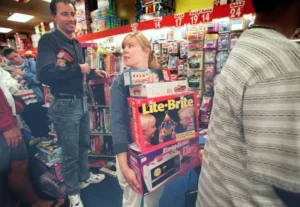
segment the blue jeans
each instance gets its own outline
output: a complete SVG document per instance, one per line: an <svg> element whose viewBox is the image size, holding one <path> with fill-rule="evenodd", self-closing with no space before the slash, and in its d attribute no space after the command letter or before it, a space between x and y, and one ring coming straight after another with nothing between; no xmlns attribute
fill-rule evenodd
<svg viewBox="0 0 300 207"><path fill-rule="evenodd" d="M88 160L88 149L90 148L89 125L89 116L87 102L87 98L82 98L80 99L55 99L51 104L49 110L49 116L55 127L57 135L58 142L62 148L62 175L64 179L65 183L67 187L67 191L68 195L72 195L79 194L80 190L79 183L88 179L90 175L89 173Z"/></svg>

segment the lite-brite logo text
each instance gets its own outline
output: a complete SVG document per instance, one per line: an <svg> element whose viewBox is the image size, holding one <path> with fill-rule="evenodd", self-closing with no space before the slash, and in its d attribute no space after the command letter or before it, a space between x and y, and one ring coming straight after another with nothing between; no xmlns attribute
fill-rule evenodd
<svg viewBox="0 0 300 207"><path fill-rule="evenodd" d="M163 150L163 154L167 153L171 151L177 150L177 149L182 147L183 146L188 145L190 142L190 140L186 140L186 141L179 142L176 144L169 147L165 147Z"/></svg>
<svg viewBox="0 0 300 207"><path fill-rule="evenodd" d="M177 109L185 108L186 107L190 107L194 106L194 101L193 99L189 99L185 97L183 99L179 100L175 100L173 99L169 100L168 99L166 103L159 103L153 102L150 104L142 104L142 113L144 114L148 114L160 112L169 111Z"/></svg>

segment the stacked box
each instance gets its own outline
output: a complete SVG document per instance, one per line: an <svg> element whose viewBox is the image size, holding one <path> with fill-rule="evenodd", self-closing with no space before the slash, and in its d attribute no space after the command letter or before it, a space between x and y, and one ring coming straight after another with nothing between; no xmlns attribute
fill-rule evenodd
<svg viewBox="0 0 300 207"><path fill-rule="evenodd" d="M136 173L140 188L138 189L140 194L145 195L154 191L158 189L180 176L192 169L200 165L198 157L199 144L198 138L193 139L175 143L155 150L150 152L144 153L140 153L138 148L131 146L131 149L129 151L129 163L131 168Z"/></svg>
<svg viewBox="0 0 300 207"><path fill-rule="evenodd" d="M61 160L61 156L62 150L61 148L56 141L52 140L48 140L50 141L41 141L37 146L38 151L41 155L46 161L46 162L54 164Z"/></svg>
<svg viewBox="0 0 300 207"><path fill-rule="evenodd" d="M177 142L198 137L198 116L197 93L193 92L188 92L184 93L167 96L140 99L132 97L128 98L129 111L131 119L131 126L132 136L135 143L139 148L141 152L152 151Z"/></svg>

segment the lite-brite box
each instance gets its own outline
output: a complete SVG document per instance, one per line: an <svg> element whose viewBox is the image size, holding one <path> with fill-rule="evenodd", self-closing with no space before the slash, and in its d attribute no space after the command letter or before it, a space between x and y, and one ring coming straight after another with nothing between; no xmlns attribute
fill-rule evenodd
<svg viewBox="0 0 300 207"><path fill-rule="evenodd" d="M135 97L144 97L148 98L157 97L175 94L187 92L188 88L187 80L179 80L181 81L165 82L155 83L138 85L129 87L130 95L130 96Z"/></svg>
<svg viewBox="0 0 300 207"><path fill-rule="evenodd" d="M187 93L151 98L140 99L132 97L128 98L130 121L133 140L142 152L150 151L181 141L198 137L198 120L197 97L197 92L185 92Z"/></svg>
<svg viewBox="0 0 300 207"><path fill-rule="evenodd" d="M146 83L150 83L167 82L171 81L171 77L170 72L169 70L151 69L147 69L149 70L130 70L124 71L123 76L124 74L124 84L125 86L138 85Z"/></svg>
<svg viewBox="0 0 300 207"><path fill-rule="evenodd" d="M136 174L140 185L139 192L140 194L145 195L154 191L165 185L180 176L194 168L200 165L199 158L198 159L199 141L198 137L193 139L187 140L166 146L157 150L146 153L141 153L135 150L131 149L129 151L129 162L131 169L133 169Z"/></svg>

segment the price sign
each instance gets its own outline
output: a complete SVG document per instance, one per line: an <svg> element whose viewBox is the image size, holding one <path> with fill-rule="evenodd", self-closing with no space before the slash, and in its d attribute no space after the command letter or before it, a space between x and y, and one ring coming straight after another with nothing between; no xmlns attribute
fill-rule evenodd
<svg viewBox="0 0 300 207"><path fill-rule="evenodd" d="M160 29L161 28L161 24L162 18L156 18L152 21L154 21L154 25L155 29Z"/></svg>
<svg viewBox="0 0 300 207"><path fill-rule="evenodd" d="M190 14L190 23L193 24L197 24L201 23L210 22L212 18L212 13L213 9L211 8L207 8L209 9L204 9L200 10L192 11L188 14Z"/></svg>
<svg viewBox="0 0 300 207"><path fill-rule="evenodd" d="M245 1L239 1L241 2L231 3L230 6L230 18L239 18L243 16L244 15Z"/></svg>
<svg viewBox="0 0 300 207"><path fill-rule="evenodd" d="M180 27L184 25L184 21L185 13L180 13L182 14L176 14L174 15L175 25L176 27Z"/></svg>

